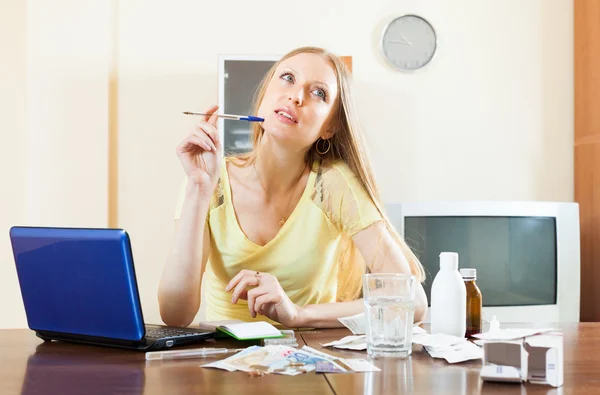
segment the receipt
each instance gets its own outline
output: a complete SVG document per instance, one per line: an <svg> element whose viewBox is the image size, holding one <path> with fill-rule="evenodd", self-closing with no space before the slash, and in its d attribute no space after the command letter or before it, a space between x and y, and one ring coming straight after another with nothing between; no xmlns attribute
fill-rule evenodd
<svg viewBox="0 0 600 395"><path fill-rule="evenodd" d="M349 329L355 335L361 335L366 333L366 322L365 313L361 313L356 315L347 317L339 318L338 319L341 323Z"/></svg>
<svg viewBox="0 0 600 395"><path fill-rule="evenodd" d="M334 347L339 349L360 350L366 350L367 346L366 341L366 335L357 335L353 336L347 336L339 340L327 343L321 346L328 347Z"/></svg>
<svg viewBox="0 0 600 395"><path fill-rule="evenodd" d="M437 347L424 347L425 350L431 357L436 358L444 359L449 363L458 363L470 360L481 359L483 358L483 349L467 340L449 346Z"/></svg>

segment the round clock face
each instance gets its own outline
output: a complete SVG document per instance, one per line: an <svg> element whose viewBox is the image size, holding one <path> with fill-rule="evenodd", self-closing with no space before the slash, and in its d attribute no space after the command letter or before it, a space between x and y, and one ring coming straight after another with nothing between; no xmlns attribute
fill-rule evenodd
<svg viewBox="0 0 600 395"><path fill-rule="evenodd" d="M424 18L414 15L406 15L394 19L385 27L381 40L382 51L385 57L394 68L404 71L411 71L419 69L429 63L435 53L437 45L437 40L435 32L432 26Z"/></svg>

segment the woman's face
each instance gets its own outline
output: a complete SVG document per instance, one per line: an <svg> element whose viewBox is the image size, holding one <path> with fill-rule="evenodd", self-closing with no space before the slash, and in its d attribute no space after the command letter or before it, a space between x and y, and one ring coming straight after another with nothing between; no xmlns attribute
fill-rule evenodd
<svg viewBox="0 0 600 395"><path fill-rule="evenodd" d="M302 149L310 147L319 137L328 138L332 136L327 133L327 125L338 96L338 88L333 66L320 55L308 53L301 53L284 60L277 68L273 77L268 85L257 115L265 119L262 126L267 134L284 144L294 146Z"/></svg>

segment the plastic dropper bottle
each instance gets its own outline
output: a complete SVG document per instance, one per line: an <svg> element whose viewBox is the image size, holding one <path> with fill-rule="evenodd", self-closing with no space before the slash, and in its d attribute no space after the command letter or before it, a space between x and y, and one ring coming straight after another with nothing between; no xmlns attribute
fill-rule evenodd
<svg viewBox="0 0 600 395"><path fill-rule="evenodd" d="M481 316L482 306L482 295L476 283L476 269L464 268L459 270L464 281L466 289L466 337L470 337L475 334L478 334L482 332L482 320Z"/></svg>

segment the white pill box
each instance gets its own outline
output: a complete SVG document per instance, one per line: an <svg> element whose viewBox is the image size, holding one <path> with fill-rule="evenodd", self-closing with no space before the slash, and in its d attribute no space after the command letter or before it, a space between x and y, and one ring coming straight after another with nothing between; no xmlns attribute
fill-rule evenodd
<svg viewBox="0 0 600 395"><path fill-rule="evenodd" d="M563 338L561 332L551 332L514 340L507 340L501 341L495 340L485 341L483 345L484 357L480 376L483 381L515 382L520 383L525 381L536 384L543 384L558 387L563 385L564 376L563 353Z"/></svg>

